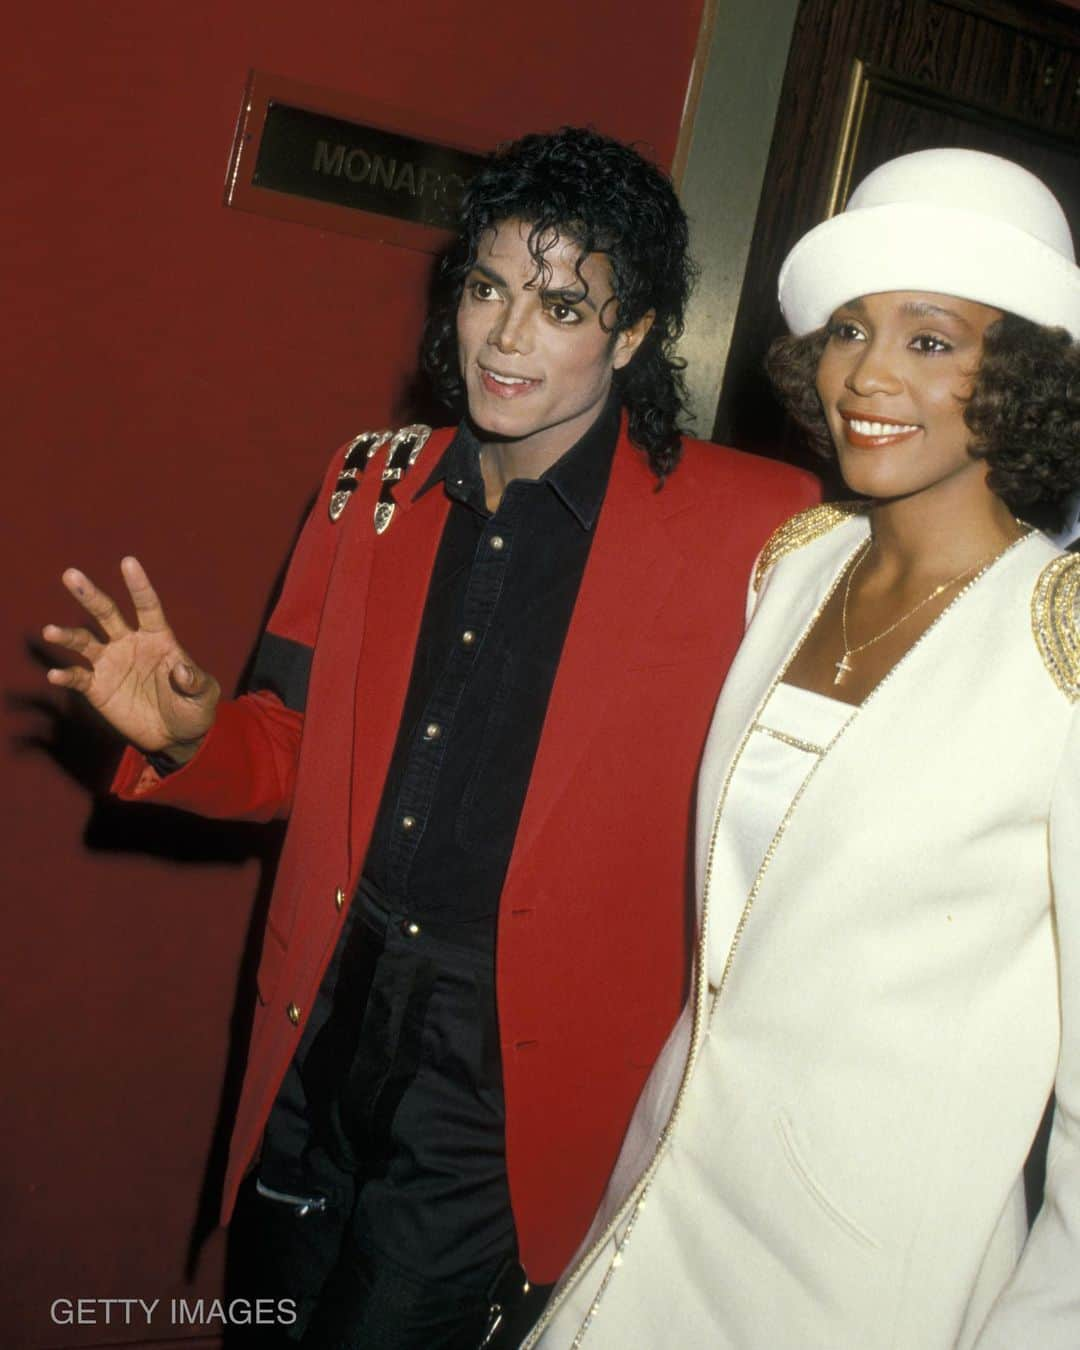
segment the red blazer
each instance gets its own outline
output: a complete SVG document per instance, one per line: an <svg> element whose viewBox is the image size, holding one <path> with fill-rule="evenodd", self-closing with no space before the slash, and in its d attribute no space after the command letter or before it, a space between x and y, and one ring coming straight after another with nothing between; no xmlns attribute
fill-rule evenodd
<svg viewBox="0 0 1080 1350"><path fill-rule="evenodd" d="M505 1089L507 1166L523 1264L535 1283L554 1282L580 1241L597 1206L639 1091L682 1005L688 976L689 870L694 778L716 697L742 633L746 586L755 555L776 525L820 496L816 480L787 466L706 443L686 441L682 461L661 490L624 427L556 678L501 899L497 949L497 991ZM114 785L118 792L235 819L290 815L257 979L258 1004L226 1183L224 1217L259 1146L262 1131L332 951L363 863L398 727L431 571L449 504L441 490L410 500L453 435L450 429L433 432L416 465L395 488L396 513L385 533L375 534L373 515L384 451L373 459L337 523L327 506L342 462L338 453L294 554L269 631L314 649L305 715L290 711L270 692L223 703L213 730L195 759L162 782L129 750Z"/></svg>

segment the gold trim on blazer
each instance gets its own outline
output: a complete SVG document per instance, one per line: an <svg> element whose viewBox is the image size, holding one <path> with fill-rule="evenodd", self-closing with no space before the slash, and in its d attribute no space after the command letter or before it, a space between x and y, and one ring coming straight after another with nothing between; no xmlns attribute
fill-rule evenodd
<svg viewBox="0 0 1080 1350"><path fill-rule="evenodd" d="M812 542L867 508L865 502L828 503L800 512L778 527L763 547L754 572L753 590L758 591L765 575L782 557Z"/></svg>
<svg viewBox="0 0 1080 1350"><path fill-rule="evenodd" d="M1073 702L1080 700L1080 555L1066 554L1047 564L1037 580L1032 599L1032 628L1036 643L1048 671L1058 688Z"/></svg>

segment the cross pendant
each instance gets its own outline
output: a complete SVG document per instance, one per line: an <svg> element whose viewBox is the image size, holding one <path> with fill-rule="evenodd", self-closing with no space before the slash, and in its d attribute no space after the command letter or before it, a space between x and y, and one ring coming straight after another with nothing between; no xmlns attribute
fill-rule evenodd
<svg viewBox="0 0 1080 1350"><path fill-rule="evenodd" d="M838 685L842 683L846 675L854 669L847 660L848 654L846 651L839 662L835 663L837 672L834 678L834 685Z"/></svg>

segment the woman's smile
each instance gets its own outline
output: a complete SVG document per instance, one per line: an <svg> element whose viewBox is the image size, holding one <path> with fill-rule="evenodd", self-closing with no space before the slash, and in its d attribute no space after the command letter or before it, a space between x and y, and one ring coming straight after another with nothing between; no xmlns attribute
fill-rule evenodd
<svg viewBox="0 0 1080 1350"><path fill-rule="evenodd" d="M850 445L856 448L873 449L893 445L917 435L923 429L917 424L881 420L840 408L839 413L844 425L844 437Z"/></svg>

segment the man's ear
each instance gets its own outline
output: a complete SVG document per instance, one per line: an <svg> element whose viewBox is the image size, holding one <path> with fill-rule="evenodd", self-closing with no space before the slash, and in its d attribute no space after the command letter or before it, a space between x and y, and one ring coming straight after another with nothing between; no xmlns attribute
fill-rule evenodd
<svg viewBox="0 0 1080 1350"><path fill-rule="evenodd" d="M655 310L649 310L633 325L619 333L615 342L613 360L613 369L620 369L626 366L633 357L650 330L655 320Z"/></svg>

